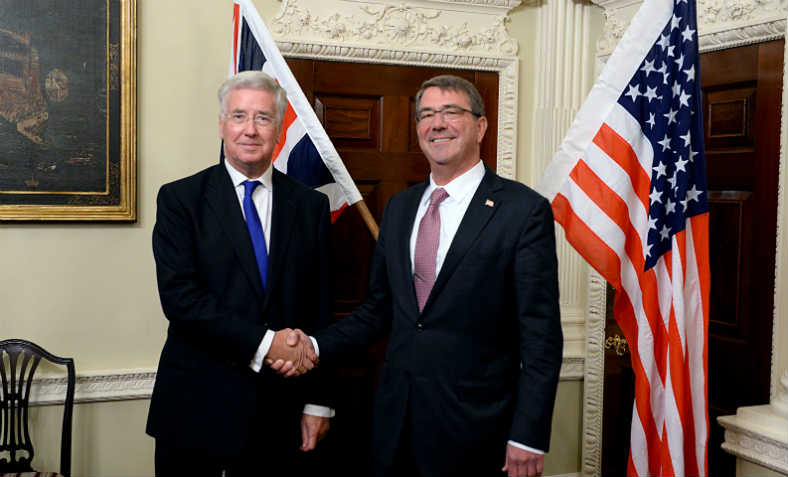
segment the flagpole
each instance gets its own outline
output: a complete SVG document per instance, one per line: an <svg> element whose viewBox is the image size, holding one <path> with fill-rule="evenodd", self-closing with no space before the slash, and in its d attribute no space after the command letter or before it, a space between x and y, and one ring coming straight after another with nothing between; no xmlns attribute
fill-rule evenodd
<svg viewBox="0 0 788 477"><path fill-rule="evenodd" d="M379 227L370 211L367 206L363 199L353 204L357 209L374 239L377 241L379 232Z"/></svg>

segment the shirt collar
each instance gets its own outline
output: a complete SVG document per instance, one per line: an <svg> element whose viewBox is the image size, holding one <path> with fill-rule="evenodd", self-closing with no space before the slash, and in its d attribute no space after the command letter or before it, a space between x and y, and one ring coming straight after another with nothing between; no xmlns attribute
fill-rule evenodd
<svg viewBox="0 0 788 477"><path fill-rule="evenodd" d="M256 178L249 178L235 168L225 159L224 164L229 174L234 187L239 187L244 181L251 180L259 180L267 189L271 190L272 184L272 173L273 165L271 164L261 176Z"/></svg>
<svg viewBox="0 0 788 477"><path fill-rule="evenodd" d="M429 202L432 191L439 187L443 187L450 196L445 200L451 200L462 201L467 195L475 192L484 177L485 171L483 162L480 159L472 168L455 178L447 184L443 186L439 186L435 183L431 174L429 178L429 183L424 193L422 200Z"/></svg>

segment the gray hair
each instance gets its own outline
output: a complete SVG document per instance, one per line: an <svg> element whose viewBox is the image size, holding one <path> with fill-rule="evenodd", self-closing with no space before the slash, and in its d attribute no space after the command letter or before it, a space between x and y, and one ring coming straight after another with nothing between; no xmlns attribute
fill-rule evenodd
<svg viewBox="0 0 788 477"><path fill-rule="evenodd" d="M218 91L218 97L220 105L220 113L223 117L227 113L226 109L227 105L227 98L231 91L239 89L249 89L266 91L274 94L275 110L275 121L277 126L281 126L287 107L287 95L285 90L271 77L265 73L258 70L249 70L240 72L224 81Z"/></svg>
<svg viewBox="0 0 788 477"><path fill-rule="evenodd" d="M440 75L423 82L416 96L416 105L417 111L420 107L420 103L425 90L431 87L436 87L443 91L457 91L465 93L468 98L472 112L481 116L485 116L485 106L480 94L474 85L470 82L462 78L452 75Z"/></svg>

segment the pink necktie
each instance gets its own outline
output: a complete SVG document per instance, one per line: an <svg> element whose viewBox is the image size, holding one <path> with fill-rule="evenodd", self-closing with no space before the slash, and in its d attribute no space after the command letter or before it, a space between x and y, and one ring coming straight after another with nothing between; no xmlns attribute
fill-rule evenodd
<svg viewBox="0 0 788 477"><path fill-rule="evenodd" d="M428 208L420 223L416 242L414 258L414 284L419 310L422 311L436 279L436 260L441 224L439 209L440 203L448 197L448 193L442 188L437 188L432 192Z"/></svg>

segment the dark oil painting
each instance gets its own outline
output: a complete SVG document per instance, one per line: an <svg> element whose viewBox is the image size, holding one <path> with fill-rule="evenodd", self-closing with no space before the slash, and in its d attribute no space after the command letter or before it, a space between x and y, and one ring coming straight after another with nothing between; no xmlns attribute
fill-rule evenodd
<svg viewBox="0 0 788 477"><path fill-rule="evenodd" d="M62 205L79 206L114 205L119 201L120 179L120 17L117 13L122 0L0 0L0 205Z"/></svg>

